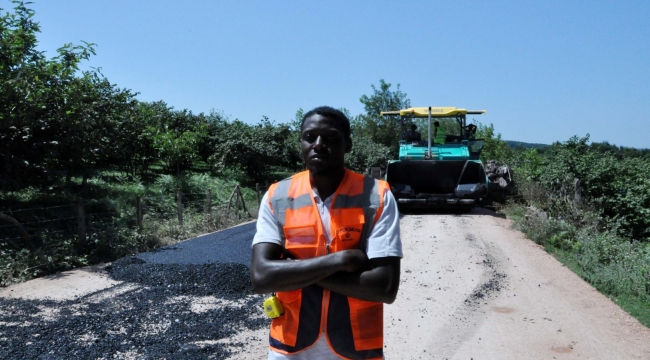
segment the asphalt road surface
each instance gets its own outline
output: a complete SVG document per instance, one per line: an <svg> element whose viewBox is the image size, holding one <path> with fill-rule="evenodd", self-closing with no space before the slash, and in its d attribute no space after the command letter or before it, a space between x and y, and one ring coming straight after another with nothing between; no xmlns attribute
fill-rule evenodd
<svg viewBox="0 0 650 360"><path fill-rule="evenodd" d="M137 258L152 264L205 264L236 263L249 266L251 261L251 243L256 230L256 222L250 222L245 224L214 233L205 235L183 242L161 248L153 252L143 253L136 255Z"/></svg>
<svg viewBox="0 0 650 360"><path fill-rule="evenodd" d="M519 232L512 230L509 221L494 213L478 209L467 215L439 214L414 214L403 216L401 222L404 251L400 289L395 303L385 307L385 359L650 359L650 330L628 315ZM249 274L250 244L254 231L254 222L164 248L157 251L119 260L107 266L90 267L30 281L0 290L0 359L66 359L70 358L167 359L265 359L267 352L268 321L261 313L262 296L251 295Z"/></svg>

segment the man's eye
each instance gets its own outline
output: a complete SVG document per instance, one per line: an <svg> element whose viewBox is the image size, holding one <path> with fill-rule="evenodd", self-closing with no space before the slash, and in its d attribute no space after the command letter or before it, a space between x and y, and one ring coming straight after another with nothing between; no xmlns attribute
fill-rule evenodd
<svg viewBox="0 0 650 360"><path fill-rule="evenodd" d="M313 134L307 133L305 134L303 134L303 140L312 143L310 142L314 142L316 139L316 138Z"/></svg>
<svg viewBox="0 0 650 360"><path fill-rule="evenodd" d="M332 135L327 135L324 140L331 144L336 143L339 141L339 136L338 136L335 134L330 134Z"/></svg>

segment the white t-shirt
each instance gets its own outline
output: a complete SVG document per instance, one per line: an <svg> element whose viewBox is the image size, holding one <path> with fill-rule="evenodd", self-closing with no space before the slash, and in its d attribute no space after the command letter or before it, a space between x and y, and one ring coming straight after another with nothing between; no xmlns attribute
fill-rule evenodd
<svg viewBox="0 0 650 360"><path fill-rule="evenodd" d="M387 191L384 197L384 206L383 211L370 234L367 241L366 252L369 259L385 257L402 257L402 246L400 238L399 215L396 202L391 192ZM256 227L257 231L254 237L252 245L263 242L269 242L283 246L278 225L268 204L268 193L262 198ZM322 333L317 342L311 347L295 354L286 355L269 350L268 360L317 360L342 359L332 352L325 337ZM333 195L322 201L316 193L312 192L325 231L327 243L331 242L330 225L330 216L329 212L332 204Z"/></svg>

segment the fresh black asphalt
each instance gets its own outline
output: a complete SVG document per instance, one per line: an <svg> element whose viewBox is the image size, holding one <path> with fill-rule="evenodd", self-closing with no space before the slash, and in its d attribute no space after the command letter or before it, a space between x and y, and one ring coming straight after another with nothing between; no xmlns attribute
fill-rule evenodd
<svg viewBox="0 0 650 360"><path fill-rule="evenodd" d="M249 266L251 261L251 244L256 228L256 223L252 222L218 232L201 236L187 241L164 247L152 252L143 253L136 255L137 258L151 264L203 264L236 263Z"/></svg>
<svg viewBox="0 0 650 360"><path fill-rule="evenodd" d="M247 341L268 341L260 338L234 342L231 337L239 330L267 328L269 321L261 315L262 296L252 294L249 268L251 253L251 243L255 230L255 223L249 223L213 234L209 234L150 252L124 258L113 262L107 269L108 276L125 282L121 285L67 301L11 299L0 298L0 359L97 359L120 358L155 359L212 359L237 358L237 354L247 349ZM213 305L198 311L192 304L193 300L202 299ZM122 289L121 294L117 295L110 292Z"/></svg>

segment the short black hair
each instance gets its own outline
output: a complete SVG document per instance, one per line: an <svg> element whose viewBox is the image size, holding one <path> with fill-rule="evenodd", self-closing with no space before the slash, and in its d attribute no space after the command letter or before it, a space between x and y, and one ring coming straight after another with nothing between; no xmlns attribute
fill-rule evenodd
<svg viewBox="0 0 650 360"><path fill-rule="evenodd" d="M440 126L440 123L437 121L435 121L434 124L434 126Z"/></svg>
<svg viewBox="0 0 650 360"><path fill-rule="evenodd" d="M412 124L410 128L414 130L417 129L417 125L416 124Z"/></svg>
<svg viewBox="0 0 650 360"><path fill-rule="evenodd" d="M304 125L305 120L310 117L317 114L330 119L334 120L338 122L346 138L350 138L350 121L346 115L341 111L336 109L329 106L320 106L311 110L304 115L301 122L301 132Z"/></svg>

